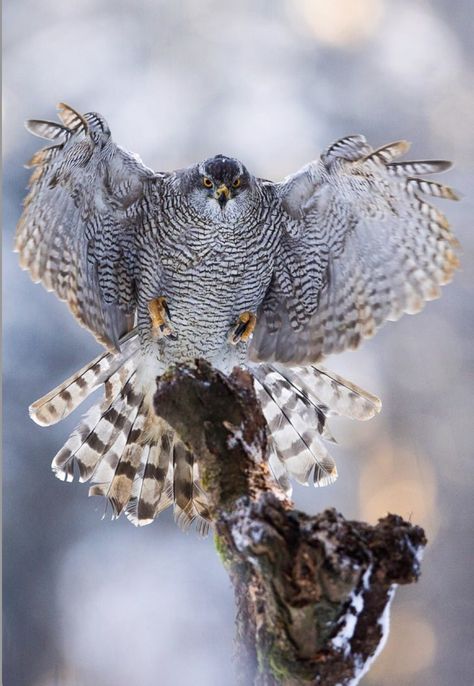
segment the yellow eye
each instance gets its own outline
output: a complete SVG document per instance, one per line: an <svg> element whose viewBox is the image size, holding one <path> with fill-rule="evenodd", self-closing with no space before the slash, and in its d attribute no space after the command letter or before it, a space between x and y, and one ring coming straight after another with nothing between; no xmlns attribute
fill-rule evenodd
<svg viewBox="0 0 474 686"><path fill-rule="evenodd" d="M234 188L238 188L241 184L241 180L242 179L238 178L234 180L232 185L233 185Z"/></svg>
<svg viewBox="0 0 474 686"><path fill-rule="evenodd" d="M213 185L212 181L208 177L204 177L203 180L203 185L208 188L211 188Z"/></svg>

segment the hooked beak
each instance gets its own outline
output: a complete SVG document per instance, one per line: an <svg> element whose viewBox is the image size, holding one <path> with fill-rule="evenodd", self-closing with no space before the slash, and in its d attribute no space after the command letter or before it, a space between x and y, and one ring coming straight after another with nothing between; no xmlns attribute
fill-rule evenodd
<svg viewBox="0 0 474 686"><path fill-rule="evenodd" d="M228 188L225 184L221 184L216 190L214 196L217 201L222 209L225 205L228 200L231 196L230 190Z"/></svg>

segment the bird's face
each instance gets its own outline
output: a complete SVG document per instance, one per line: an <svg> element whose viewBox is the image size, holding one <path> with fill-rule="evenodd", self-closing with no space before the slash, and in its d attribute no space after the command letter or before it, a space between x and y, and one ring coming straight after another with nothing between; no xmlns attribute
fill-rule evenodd
<svg viewBox="0 0 474 686"><path fill-rule="evenodd" d="M193 196L203 215L218 223L224 221L231 221L235 220L248 208L249 192L252 186L252 178L245 167L237 160L222 155L218 155L205 161L197 166L193 181Z"/></svg>

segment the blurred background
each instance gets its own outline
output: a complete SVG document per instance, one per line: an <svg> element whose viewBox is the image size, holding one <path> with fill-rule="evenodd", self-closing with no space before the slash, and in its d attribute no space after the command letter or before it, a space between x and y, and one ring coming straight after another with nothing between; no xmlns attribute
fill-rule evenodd
<svg viewBox="0 0 474 686"><path fill-rule="evenodd" d="M12 252L13 235L29 173L22 165L40 145L22 127L27 117L55 118L55 104L63 99L80 111L97 110L106 116L117 143L140 154L146 164L158 170L176 169L220 152L240 158L256 174L276 180L298 169L339 136L361 132L376 146L402 137L414 142L410 158L453 158L457 166L444 178L465 195L461 203L442 204L463 246L462 267L440 301L429 304L422 314L388 325L359 351L330 359L327 365L383 398L383 414L366 424L333 422L340 479L326 489L294 488L296 506L312 513L333 505L347 517L374 521L392 511L425 527L429 540L419 584L397 592L392 613L392 630L385 650L363 682L365 686L441 686L474 683L472 584L474 507L473 488L473 310L472 306L474 145L473 16L471 0L299 0L181 1L137 0L5 0L4 7L4 579L4 686L214 686L233 685L233 592L210 539L180 533L168 512L150 527L135 530L127 520L102 520L103 501L87 498L87 486L61 483L50 473L50 461L79 420L79 413L53 428L41 429L29 420L27 406L97 354L99 347L54 297L31 283Z"/></svg>

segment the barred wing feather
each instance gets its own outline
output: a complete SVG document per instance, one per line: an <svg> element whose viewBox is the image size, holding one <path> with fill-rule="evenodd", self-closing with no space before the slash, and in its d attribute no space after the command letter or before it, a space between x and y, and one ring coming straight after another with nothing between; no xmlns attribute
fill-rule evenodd
<svg viewBox="0 0 474 686"><path fill-rule="evenodd" d="M15 246L22 267L29 270L32 278L57 294L59 298L66 301L76 318L110 349L118 349L118 339L133 327L135 306L133 276L130 268L123 256L124 248L131 243L140 220L140 204L147 192L148 182L157 176L135 157L113 143L107 123L96 113L81 115L62 103L58 108L62 123L34 120L27 121L27 128L34 134L52 141L53 145L37 152L28 163L35 168L30 180L30 188L17 229Z"/></svg>
<svg viewBox="0 0 474 686"><path fill-rule="evenodd" d="M371 337L385 321L398 319L402 314L419 312L425 302L439 296L441 286L450 281L459 261L456 254L457 243L443 214L428 202L425 197L456 199L456 194L448 187L433 181L422 180L418 175L445 171L450 165L445 161L392 161L409 148L404 140L373 151L362 136L352 136L336 142L320 158L284 181L278 188L286 220L278 266L272 284L260 309L251 350L251 358L256 361L268 360L290 364L313 363L330 354L357 347L363 339Z"/></svg>

